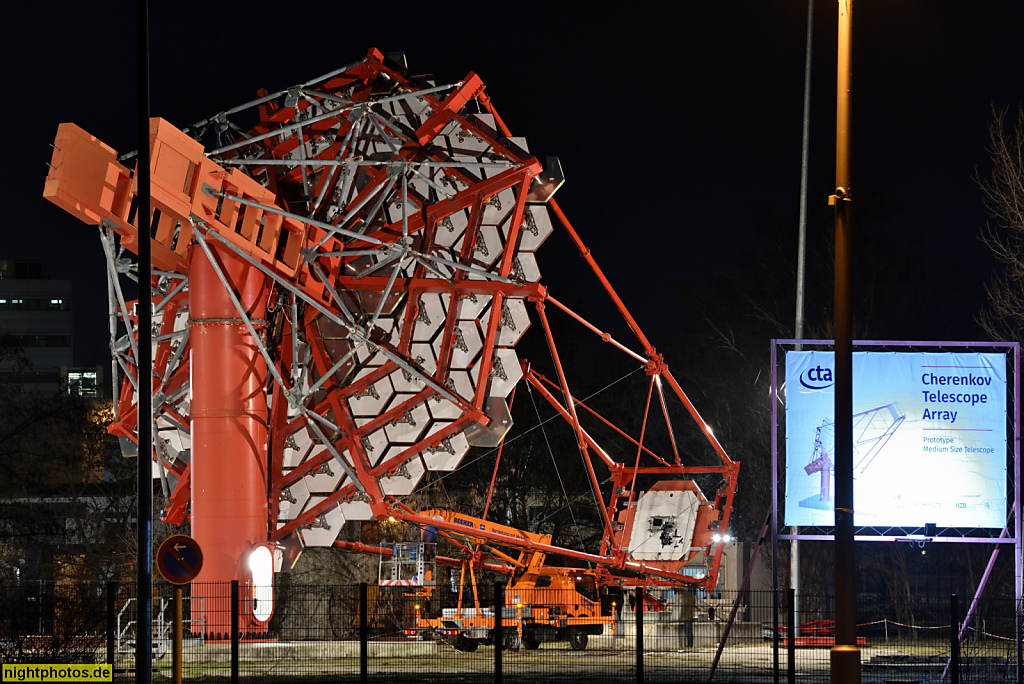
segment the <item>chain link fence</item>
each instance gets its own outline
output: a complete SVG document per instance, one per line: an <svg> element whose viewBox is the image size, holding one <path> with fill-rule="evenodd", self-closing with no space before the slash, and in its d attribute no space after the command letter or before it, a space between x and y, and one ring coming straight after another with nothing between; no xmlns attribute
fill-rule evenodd
<svg viewBox="0 0 1024 684"><path fill-rule="evenodd" d="M276 588L272 605L256 611L271 617L262 624L247 616L270 595L247 586L192 584L182 590L182 681L338 682L383 681L615 681L828 682L830 650L834 643L832 602L829 596L803 596L795 603L788 592L748 592L739 600L725 592L712 596L667 589L595 593L592 597L538 590L526 598L496 585L465 586L461 597L449 588L379 587L372 585L282 585ZM864 682L1018 682L1017 608L1013 597L986 597L971 609L970 600L946 596L896 600L882 595L858 598L858 637ZM4 663L113 663L115 682L135 679L135 595L133 583L24 583L0 585L0 660ZM155 681L171 680L174 657L174 587L155 586L152 666Z"/></svg>

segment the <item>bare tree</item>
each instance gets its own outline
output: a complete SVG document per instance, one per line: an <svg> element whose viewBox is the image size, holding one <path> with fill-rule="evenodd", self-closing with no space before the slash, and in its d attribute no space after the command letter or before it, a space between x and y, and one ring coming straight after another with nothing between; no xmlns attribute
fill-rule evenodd
<svg viewBox="0 0 1024 684"><path fill-rule="evenodd" d="M989 125L990 143L987 149L992 166L988 175L983 177L975 173L975 179L982 192L984 205L989 218L979 237L991 251L1001 265L1001 270L986 284L987 302L978 314L977 321L993 339L1020 339L1024 328L1024 105L1018 105L1015 120L1010 122L1008 109L993 110L993 118Z"/></svg>
<svg viewBox="0 0 1024 684"><path fill-rule="evenodd" d="M121 456L116 440L104 429L110 418L110 407L61 392L50 395L30 391L14 381L0 384L0 582L21 579L119 579L130 561L123 549L123 538L128 530L129 508L134 497L125 459ZM23 355L9 335L0 335L0 366L15 373L28 367Z"/></svg>

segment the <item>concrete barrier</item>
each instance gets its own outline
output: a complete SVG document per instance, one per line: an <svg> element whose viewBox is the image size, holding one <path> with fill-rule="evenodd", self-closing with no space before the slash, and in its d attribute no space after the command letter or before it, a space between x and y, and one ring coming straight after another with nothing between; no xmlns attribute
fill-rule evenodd
<svg viewBox="0 0 1024 684"><path fill-rule="evenodd" d="M667 612L659 614L653 613L645 613L644 630L644 649L654 651L678 650L686 647L682 621L671 620L671 614ZM694 648L708 648L717 646L725 632L726 622L718 621L699 620L693 622ZM763 642L763 628L760 622L733 622L726 646ZM636 625L631 614L630 619L616 622L616 647L631 648L636 638ZM592 637L591 643L598 647L597 637ZM655 615L666 615L664 619L650 618ZM607 634L612 633L609 627Z"/></svg>

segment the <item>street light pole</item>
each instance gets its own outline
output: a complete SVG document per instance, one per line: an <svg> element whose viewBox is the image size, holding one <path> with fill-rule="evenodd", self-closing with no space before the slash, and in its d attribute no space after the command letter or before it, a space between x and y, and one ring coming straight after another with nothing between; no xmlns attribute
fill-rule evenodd
<svg viewBox="0 0 1024 684"><path fill-rule="evenodd" d="M829 202L835 206L835 271L834 294L835 379L834 411L835 425L835 528L834 532L835 560L834 583L835 618L835 644L830 654L831 682L844 684L861 682L860 655L856 642L856 631L853 474L852 319L850 304L851 197L850 190L850 116L852 0L839 0L837 88L836 189Z"/></svg>
<svg viewBox="0 0 1024 684"><path fill-rule="evenodd" d="M801 155L800 204L799 213L796 307L794 336L797 340L804 339L804 314L806 259L807 190L808 183L809 161L810 95L811 78L814 0L808 0L807 23L805 55L803 118L803 129ZM794 590L792 594L794 615L799 616L800 576L799 542L795 538L791 542L790 571L790 587ZM794 536L799 535L799 527L793 526L791 530ZM799 626L796 624L793 637L799 636ZM798 344L794 349L799 350L803 347Z"/></svg>
<svg viewBox="0 0 1024 684"><path fill-rule="evenodd" d="M138 203L138 341L137 466L137 508L136 512L137 548L136 560L137 596L135 666L135 681L140 684L149 684L152 680L152 489L153 485L152 414L152 354L151 230L151 159L149 135L150 110L148 0L138 0L138 97L137 101L138 119L137 191Z"/></svg>

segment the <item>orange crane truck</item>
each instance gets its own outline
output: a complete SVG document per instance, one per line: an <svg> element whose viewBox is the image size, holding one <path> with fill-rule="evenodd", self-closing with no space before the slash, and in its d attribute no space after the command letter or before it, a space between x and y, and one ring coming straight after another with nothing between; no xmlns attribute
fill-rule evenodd
<svg viewBox="0 0 1024 684"><path fill-rule="evenodd" d="M549 545L551 535L528 532L447 510L426 510L419 515L465 527L465 531L448 531L445 535L466 552L459 581L457 607L435 609L425 616L417 609L415 625L407 634L448 643L460 651L472 652L481 644L494 645L495 616L493 608L481 607L475 571L481 567L480 557L485 554L505 562L511 575L504 593L503 628L503 647L510 650L535 649L543 642L568 642L574 650L585 650L590 635L600 635L613 620L613 596L621 603L621 596L606 570L548 566L544 565L546 554L524 546L531 542ZM386 563L392 568L390 573L382 573L381 585L424 587L418 595L429 599L436 585L432 542L418 544L421 563L409 565L409 554L394 553ZM518 551L517 557L496 548L480 531L508 537L510 546ZM471 584L472 607L465 607L463 600L467 573ZM403 579L395 563L406 566L410 578Z"/></svg>

